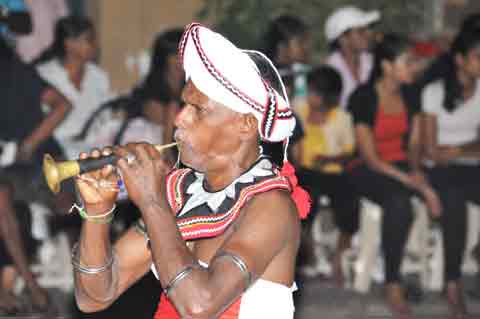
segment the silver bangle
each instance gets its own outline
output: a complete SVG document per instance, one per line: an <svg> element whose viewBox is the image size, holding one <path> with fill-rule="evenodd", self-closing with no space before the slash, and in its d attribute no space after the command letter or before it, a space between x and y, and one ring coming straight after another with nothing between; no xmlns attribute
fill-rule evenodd
<svg viewBox="0 0 480 319"><path fill-rule="evenodd" d="M142 219L138 219L136 223L135 221L134 228L136 232L144 237L146 241L147 247L149 249L151 249L151 245L146 226L143 220Z"/></svg>
<svg viewBox="0 0 480 319"><path fill-rule="evenodd" d="M244 277L245 283L245 289L247 289L251 284L253 277L251 272L249 272L248 268L245 262L238 256L232 253L226 251L222 251L222 252L215 256L215 259L224 258L229 258L239 269Z"/></svg>
<svg viewBox="0 0 480 319"><path fill-rule="evenodd" d="M191 264L186 266L175 275L168 283L164 289L166 296L169 296L172 290L177 286L179 282L186 278L194 269L203 267L200 264L196 263L195 264Z"/></svg>
<svg viewBox="0 0 480 319"><path fill-rule="evenodd" d="M73 245L72 251L71 262L75 270L80 272L84 274L93 275L101 273L112 267L113 264L115 259L114 257L114 253L112 250L111 256L104 265L103 265L99 267L89 267L81 264L78 254L79 250L78 247L79 247L78 243L75 243L74 247Z"/></svg>

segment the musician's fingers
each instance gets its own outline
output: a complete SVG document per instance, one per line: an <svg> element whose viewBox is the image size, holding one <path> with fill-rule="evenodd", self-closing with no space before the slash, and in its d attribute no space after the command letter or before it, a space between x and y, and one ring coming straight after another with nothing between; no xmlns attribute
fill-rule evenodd
<svg viewBox="0 0 480 319"><path fill-rule="evenodd" d="M169 150L159 151L152 145L148 145L150 146L145 149L148 153L151 160L153 160L155 165L158 170L165 172L165 171L169 171L171 167L171 163L170 165L167 155L168 151Z"/></svg>
<svg viewBox="0 0 480 319"><path fill-rule="evenodd" d="M93 149L90 153L91 157L96 158L97 158L101 156L101 152L100 150L95 148L96 149Z"/></svg>
<svg viewBox="0 0 480 319"><path fill-rule="evenodd" d="M106 177L110 175L114 172L115 169L114 166L109 164L109 165L104 166L102 170L102 176ZM102 149L102 156L108 156L112 154L113 152L113 148L111 147L106 147Z"/></svg>
<svg viewBox="0 0 480 319"><path fill-rule="evenodd" d="M148 161L152 161L153 159L150 155L147 149L149 145L145 143L137 143L135 146L135 153L137 160L138 160L142 163L147 163Z"/></svg>
<svg viewBox="0 0 480 319"><path fill-rule="evenodd" d="M113 147L108 146L108 147L103 148L102 151L102 155L105 156L111 155L113 152Z"/></svg>
<svg viewBox="0 0 480 319"><path fill-rule="evenodd" d="M154 160L156 160L162 158L161 156L161 152L158 151L152 144L148 144L145 149L146 149L147 152L149 157Z"/></svg>
<svg viewBox="0 0 480 319"><path fill-rule="evenodd" d="M84 185L93 186L96 182L96 180L84 174L83 175L79 175L76 177L77 181L80 185Z"/></svg>
<svg viewBox="0 0 480 319"><path fill-rule="evenodd" d="M117 166L122 168L122 166L127 165L128 165L127 158L128 155L135 156L127 148L127 146L116 146L114 150L115 154L117 154L120 158L118 162L117 161Z"/></svg>
<svg viewBox="0 0 480 319"><path fill-rule="evenodd" d="M101 171L101 176L104 178L108 178L112 176L116 177L115 176L115 167L112 165L107 165L103 167Z"/></svg>
<svg viewBox="0 0 480 319"><path fill-rule="evenodd" d="M130 164L134 161L140 160L139 159L137 152L137 143L129 143L124 146L124 147L127 153L126 153L125 157L127 157L127 161L129 165Z"/></svg>

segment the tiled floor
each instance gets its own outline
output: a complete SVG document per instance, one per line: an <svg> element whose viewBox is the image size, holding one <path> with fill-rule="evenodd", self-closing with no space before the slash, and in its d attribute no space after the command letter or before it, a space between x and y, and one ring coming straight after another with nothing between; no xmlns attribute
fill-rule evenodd
<svg viewBox="0 0 480 319"><path fill-rule="evenodd" d="M362 296L349 291L336 288L327 280L317 279L302 280L298 279L299 290L295 293L296 314L295 319L379 319L393 318L384 304L381 295L381 290L380 286L374 286L369 294ZM0 319L9 318L40 319L51 319L60 318L69 319L132 318L129 314L122 312L123 316L97 315L89 315L73 314L71 310L72 303L72 296L55 289L49 289L52 299L59 311L58 315L48 315L44 316L34 315L26 315L14 317L0 315ZM444 298L438 293L427 293L422 302L414 304L415 319L447 319L447 307ZM470 314L469 318L480 318L480 299L467 297ZM140 290L141 298L151 297L151 291L140 288L135 294L136 296ZM466 285L470 285L466 290L472 290L473 278L467 278ZM134 314L140 305L133 304L128 306ZM135 319L143 318L135 315Z"/></svg>
<svg viewBox="0 0 480 319"><path fill-rule="evenodd" d="M362 319L373 318L378 319L389 318L393 318L384 304L383 301L380 287L374 287L370 293L364 296L348 291L336 288L331 284L324 280L315 279L299 283L300 289L296 297L296 314L295 319ZM440 293L427 293L422 301L413 304L414 318L423 319L448 319L446 302ZM468 306L470 314L469 318L480 318L480 299L467 297ZM469 280L470 284L475 280ZM467 289L473 289L472 286Z"/></svg>

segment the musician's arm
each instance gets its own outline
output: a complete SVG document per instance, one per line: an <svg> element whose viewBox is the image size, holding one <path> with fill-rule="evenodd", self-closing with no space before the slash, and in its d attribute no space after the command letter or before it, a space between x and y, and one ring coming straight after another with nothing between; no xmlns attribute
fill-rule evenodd
<svg viewBox="0 0 480 319"><path fill-rule="evenodd" d="M142 206L142 215L147 225L156 225L148 229L152 248L152 255L163 287L174 287L169 290L169 297L182 318L216 318L247 289L248 285L264 274L274 258L289 245L295 246L299 239L299 227L297 214L293 203L285 191L271 191L255 196L243 209L243 219L235 226L236 230L228 237L212 259L208 268L204 269L195 266L198 261L195 255L191 254L176 227L170 211L156 204ZM188 275L176 284L172 284L174 278L183 271L187 271ZM269 269L280 278L279 273L288 272L283 269L278 268L274 270ZM282 266L287 267L290 261L284 260Z"/></svg>
<svg viewBox="0 0 480 319"><path fill-rule="evenodd" d="M149 271L152 262L150 252L146 244L145 238L132 227L115 243L113 250L115 259L113 265L104 272L97 274L83 274L75 270L75 296L78 307L84 312L96 312L107 308L127 289ZM103 265L110 258L112 249L110 243L108 226L85 222L82 229L82 233L79 243L80 250L78 259L83 264L89 267Z"/></svg>

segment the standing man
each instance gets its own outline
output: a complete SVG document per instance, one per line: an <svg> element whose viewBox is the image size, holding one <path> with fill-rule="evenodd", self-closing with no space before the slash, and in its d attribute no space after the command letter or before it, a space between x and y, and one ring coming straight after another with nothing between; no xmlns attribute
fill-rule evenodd
<svg viewBox="0 0 480 319"><path fill-rule="evenodd" d="M114 213L118 177L112 167L80 176L76 181L84 205L79 209L84 219L80 240L73 252L77 304L83 311L92 312L106 308L137 280L152 268L164 290L155 318L293 318L293 298L295 261L300 239L299 215L304 217L308 211L308 195L296 185L296 179L287 161L281 172L266 158L261 155L259 140L276 142L288 139L296 125L281 81L272 63L260 53L240 50L222 36L198 24L192 24L186 29L179 46L179 56L188 80L181 97L186 104L177 118L175 138L178 144L181 162L189 168L170 171L158 151L148 144L132 144L112 150L123 158L117 164L130 198L140 210L146 229L147 243L140 227L130 230L113 246L109 240L109 225ZM95 149L89 156L98 157L101 153ZM109 154L112 149L104 149L103 154Z"/></svg>

